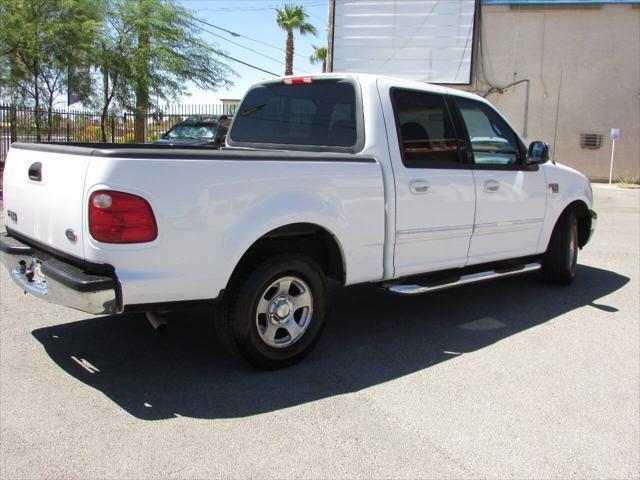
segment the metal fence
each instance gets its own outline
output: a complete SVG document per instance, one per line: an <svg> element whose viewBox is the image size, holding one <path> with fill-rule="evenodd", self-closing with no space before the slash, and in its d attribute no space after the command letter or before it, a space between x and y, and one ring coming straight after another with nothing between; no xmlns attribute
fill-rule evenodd
<svg viewBox="0 0 640 480"><path fill-rule="evenodd" d="M105 118L103 131L102 113L93 111L71 111L42 109L37 117L34 109L0 104L0 164L4 163L9 146L14 142L54 141L59 142L90 142L133 143L135 139L134 131L135 123L135 114L131 112L108 113ZM147 128L146 142L154 141L175 124L191 116L232 115L235 111L236 105L210 104L212 105L170 105L148 112L144 115Z"/></svg>

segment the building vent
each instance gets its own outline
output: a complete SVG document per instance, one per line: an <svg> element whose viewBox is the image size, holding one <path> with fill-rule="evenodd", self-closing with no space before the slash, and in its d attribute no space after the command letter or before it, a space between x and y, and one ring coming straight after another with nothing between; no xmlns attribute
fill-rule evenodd
<svg viewBox="0 0 640 480"><path fill-rule="evenodd" d="M594 133L580 133L580 144L581 148L586 149L601 149L602 143L603 135Z"/></svg>

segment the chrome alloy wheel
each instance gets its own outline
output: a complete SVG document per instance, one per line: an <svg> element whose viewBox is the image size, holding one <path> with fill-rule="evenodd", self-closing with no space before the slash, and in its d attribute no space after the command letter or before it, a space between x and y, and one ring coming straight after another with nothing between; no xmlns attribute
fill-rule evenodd
<svg viewBox="0 0 640 480"><path fill-rule="evenodd" d="M287 276L275 280L265 289L258 302L256 313L256 323L258 332L263 342L272 348L282 348L290 346L302 338L310 323L313 312L313 298L309 286L302 279L292 276Z"/></svg>

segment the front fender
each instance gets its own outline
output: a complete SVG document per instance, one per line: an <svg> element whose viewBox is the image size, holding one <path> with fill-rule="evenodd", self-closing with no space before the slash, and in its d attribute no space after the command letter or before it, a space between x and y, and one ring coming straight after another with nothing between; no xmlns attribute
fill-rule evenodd
<svg viewBox="0 0 640 480"><path fill-rule="evenodd" d="M542 252L546 251L554 228L558 220L567 207L576 201L584 203L585 207L590 210L593 206L591 188L588 179L578 171L562 165L549 163L544 165L546 179L549 187L547 191L547 205L544 225L539 236L538 251ZM558 193L554 192L550 186L557 184Z"/></svg>

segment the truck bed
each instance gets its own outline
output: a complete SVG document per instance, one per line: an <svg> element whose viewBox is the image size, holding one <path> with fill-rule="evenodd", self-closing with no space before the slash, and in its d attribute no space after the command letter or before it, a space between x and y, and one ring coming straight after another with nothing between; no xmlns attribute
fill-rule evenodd
<svg viewBox="0 0 640 480"><path fill-rule="evenodd" d="M23 241L50 248L88 263L111 265L121 286L123 305L215 299L224 288L237 263L254 242L275 229L294 224L314 225L339 240L348 284L382 279L385 226L385 201L382 172L379 163L371 156L343 153L239 149L213 150L204 148L149 145L66 143L19 143L11 146L5 172L5 215L8 231L17 233ZM107 244L95 241L88 231L88 204L91 193L100 190L113 190L139 196L147 200L155 215L158 233L156 240L137 244Z"/></svg>
<svg viewBox="0 0 640 480"><path fill-rule="evenodd" d="M375 163L375 159L366 155L343 153L285 150L230 148L225 148L218 150L197 146L183 146L148 144L88 143L83 142L35 142L31 143L13 143L11 148L16 149L96 157L119 158L174 159L201 160L238 160L293 161L352 162Z"/></svg>

